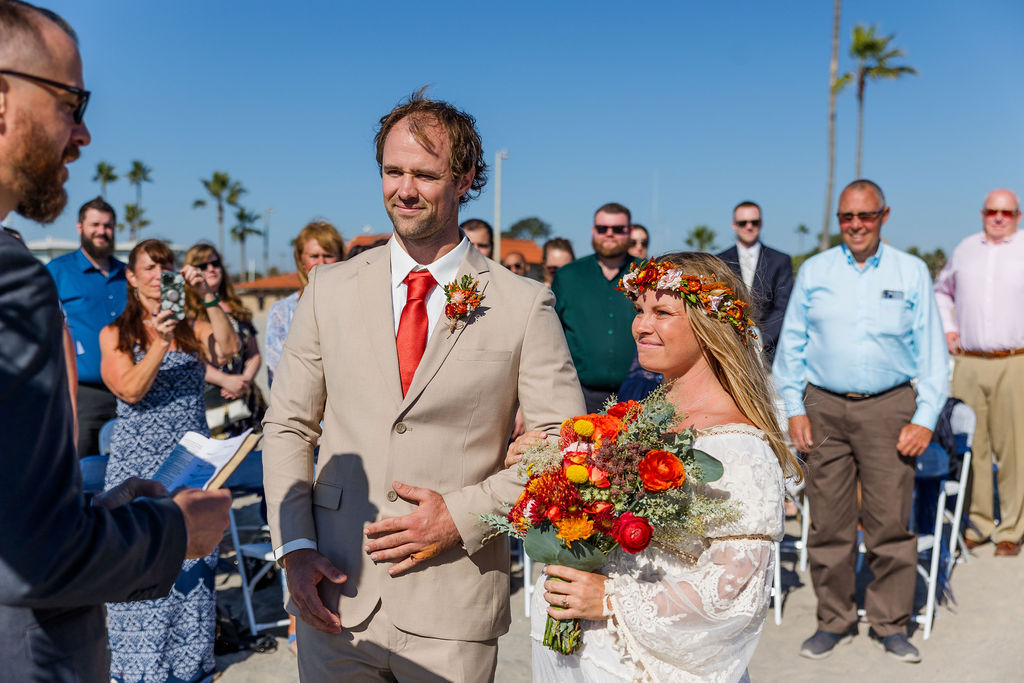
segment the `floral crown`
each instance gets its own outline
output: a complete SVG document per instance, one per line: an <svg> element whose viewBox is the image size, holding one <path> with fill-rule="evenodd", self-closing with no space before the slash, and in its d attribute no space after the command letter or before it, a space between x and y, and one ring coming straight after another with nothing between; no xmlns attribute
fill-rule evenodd
<svg viewBox="0 0 1024 683"><path fill-rule="evenodd" d="M736 298L734 290L715 278L684 273L676 264L666 261L647 260L632 265L629 272L620 279L617 289L635 301L644 290L673 292L709 317L729 324L736 330L745 344L748 338L756 338L755 323L743 313L748 303Z"/></svg>

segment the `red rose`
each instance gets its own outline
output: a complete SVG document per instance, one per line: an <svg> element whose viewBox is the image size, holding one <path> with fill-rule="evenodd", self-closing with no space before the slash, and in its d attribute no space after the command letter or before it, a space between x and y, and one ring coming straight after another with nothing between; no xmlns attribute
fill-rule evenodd
<svg viewBox="0 0 1024 683"><path fill-rule="evenodd" d="M551 522L555 522L560 520L562 516L562 512L559 506L555 505L548 508L544 514L544 517Z"/></svg>
<svg viewBox="0 0 1024 683"><path fill-rule="evenodd" d="M663 450L650 450L639 463L638 469L639 475L644 488L650 491L662 491L681 486L685 479L685 470L682 462L673 454Z"/></svg>
<svg viewBox="0 0 1024 683"><path fill-rule="evenodd" d="M632 400L620 402L612 406L608 409L607 413L621 420L625 420L627 414L632 412L631 422L635 420L639 413L639 402Z"/></svg>
<svg viewBox="0 0 1024 683"><path fill-rule="evenodd" d="M444 309L445 316L449 318L454 317L455 313L455 307L451 304L447 304Z"/></svg>
<svg viewBox="0 0 1024 683"><path fill-rule="evenodd" d="M614 529L613 535L624 551L634 554L640 552L648 546L652 537L653 529L649 522L644 518L637 516L630 512L626 512L619 517Z"/></svg>
<svg viewBox="0 0 1024 683"><path fill-rule="evenodd" d="M596 515L608 512L613 509L612 503L605 501L596 501L583 507L584 511L590 514Z"/></svg>

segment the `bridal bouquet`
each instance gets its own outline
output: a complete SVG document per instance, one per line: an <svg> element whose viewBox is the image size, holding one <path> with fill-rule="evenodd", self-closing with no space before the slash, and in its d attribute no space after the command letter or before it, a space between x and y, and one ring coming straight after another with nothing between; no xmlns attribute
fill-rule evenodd
<svg viewBox="0 0 1024 683"><path fill-rule="evenodd" d="M482 520L497 530L523 540L525 551L533 560L593 572L605 564L607 554L617 546L629 554L643 551L653 540L673 547L684 536L703 535L710 523L735 518L735 510L729 503L703 495L694 483L716 481L724 472L721 462L694 447L695 430L672 431L679 421L674 405L665 399L664 387L642 401L610 402L603 413L573 417L563 421L557 443L550 440L526 453L520 463L520 471L527 479L522 493L506 515L481 515ZM556 620L548 616L543 644L558 652L570 655L582 645L579 620Z"/></svg>

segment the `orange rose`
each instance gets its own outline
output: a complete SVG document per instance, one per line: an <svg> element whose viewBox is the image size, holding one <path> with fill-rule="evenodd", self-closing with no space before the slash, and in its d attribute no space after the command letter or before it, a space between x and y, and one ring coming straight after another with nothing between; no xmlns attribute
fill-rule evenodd
<svg viewBox="0 0 1024 683"><path fill-rule="evenodd" d="M681 486L685 479L685 470L682 462L672 453L662 450L650 450L639 463L638 469L641 481L645 489L652 491L662 491Z"/></svg>
<svg viewBox="0 0 1024 683"><path fill-rule="evenodd" d="M639 402L632 400L620 402L612 406L608 409L607 413L621 420L625 420L627 414L631 411L634 412L630 421L635 420L639 413Z"/></svg>

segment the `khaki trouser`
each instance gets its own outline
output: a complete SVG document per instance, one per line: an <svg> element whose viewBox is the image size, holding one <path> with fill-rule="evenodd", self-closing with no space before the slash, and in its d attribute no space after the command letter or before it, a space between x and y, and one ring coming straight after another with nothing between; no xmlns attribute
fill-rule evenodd
<svg viewBox="0 0 1024 683"><path fill-rule="evenodd" d="M480 642L436 639L405 632L396 628L379 603L373 613L360 625L336 635L320 632L297 618L297 637L300 681L316 683L324 682L367 683L386 682L435 683L450 682L463 683L483 683L493 681L497 662L497 638ZM399 606L398 609L415 609L415 606Z"/></svg>
<svg viewBox="0 0 1024 683"><path fill-rule="evenodd" d="M977 530L969 529L966 534L971 540L980 541L991 537L994 542L1020 542L1024 534L1024 418L1024 356L993 359L961 356L956 361L952 385L952 395L968 404L976 413L977 425L972 446L972 493L969 513L971 522ZM1000 522L997 527L994 522L993 479L992 473L993 455L998 471L998 484L1000 504Z"/></svg>
<svg viewBox="0 0 1024 683"><path fill-rule="evenodd" d="M816 447L807 457L807 481L805 490L811 511L808 551L812 581L818 601L818 629L842 634L858 622L855 600L858 513L857 482L862 484L862 505L860 513L869 565L874 579L865 592L866 616L879 637L904 632L912 610L916 576L916 536L908 528L914 481L914 459L898 455L896 446L900 430L911 420L916 408L915 393L907 386L877 397L852 401L808 386L804 400Z"/></svg>

